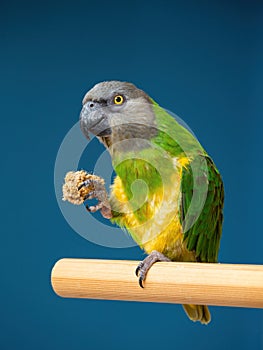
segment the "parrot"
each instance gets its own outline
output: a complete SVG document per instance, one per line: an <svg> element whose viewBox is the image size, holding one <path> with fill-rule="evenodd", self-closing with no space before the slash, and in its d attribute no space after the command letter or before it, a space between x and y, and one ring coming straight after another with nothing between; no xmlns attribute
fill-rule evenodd
<svg viewBox="0 0 263 350"><path fill-rule="evenodd" d="M115 175L109 194L101 183L96 187L96 180L89 179L81 183L79 187L90 186L93 180L94 190L86 199L97 198L98 202L94 207L86 206L87 210L94 212L100 210L103 216L130 234L133 240L148 255L140 263L135 271L141 288L145 287L147 273L154 263L164 261L217 263L223 220L224 188L222 178L214 162L190 130L142 90L130 82L112 80L98 83L84 95L80 117L80 128L88 139L91 132L106 148L110 155ZM212 320L207 306L187 304L182 306L191 321L207 324Z"/></svg>

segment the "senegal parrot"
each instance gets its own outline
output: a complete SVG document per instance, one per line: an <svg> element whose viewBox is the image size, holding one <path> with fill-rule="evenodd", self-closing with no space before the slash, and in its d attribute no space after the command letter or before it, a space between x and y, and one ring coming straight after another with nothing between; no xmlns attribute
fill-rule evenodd
<svg viewBox="0 0 263 350"><path fill-rule="evenodd" d="M108 196L105 187L100 184L96 187L96 179L83 181L79 187L89 186L93 180L95 189L88 198L98 198L98 205L86 208L92 212L100 210L102 215L129 232L133 239L148 255L137 267L136 272L140 285L143 289L147 273L153 264L158 261L205 262L217 262L219 246L222 229L224 193L222 179L213 161L185 125L160 106L150 97L131 83L116 81L107 81L96 84L85 96L80 116L80 126L85 136L89 139L89 133L93 133L105 146L110 154L114 170L116 174ZM199 321L204 324L209 324L211 317L207 305L182 305L191 321Z"/></svg>

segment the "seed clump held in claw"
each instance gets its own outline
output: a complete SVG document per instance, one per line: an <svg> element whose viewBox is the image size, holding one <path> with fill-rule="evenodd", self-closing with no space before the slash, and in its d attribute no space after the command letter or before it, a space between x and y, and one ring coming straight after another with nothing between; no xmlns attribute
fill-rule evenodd
<svg viewBox="0 0 263 350"><path fill-rule="evenodd" d="M66 174L65 178L65 182L62 189L63 193L62 201L68 201L73 204L77 205L81 205L85 201L89 194L95 190L94 185L94 179L96 183L100 183L104 186L104 181L101 177L91 174L90 174L83 170L75 172L71 171ZM81 184L87 180L93 180L88 185L81 187Z"/></svg>

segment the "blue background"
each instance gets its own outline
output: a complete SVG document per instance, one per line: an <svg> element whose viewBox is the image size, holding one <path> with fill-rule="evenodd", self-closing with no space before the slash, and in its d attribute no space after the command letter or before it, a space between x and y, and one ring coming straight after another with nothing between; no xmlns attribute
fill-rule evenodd
<svg viewBox="0 0 263 350"><path fill-rule="evenodd" d="M0 349L139 349L227 349L263 349L263 310L211 307L213 322L207 327L190 322L179 305L63 299L56 296L50 287L50 272L55 261L62 257L75 257L125 259L141 259L143 255L139 248L111 249L92 244L74 232L68 225L60 211L54 194L53 175L56 154L65 134L78 119L83 94L97 82L112 79L132 81L147 92L163 106L178 114L190 125L221 171L226 187L225 221L220 254L220 262L263 264L262 213L262 170L263 52L262 37L263 1L153 1L112 2L66 1L1 1L0 10L1 76L0 80L1 98L1 174L3 178L1 188L1 248Z"/></svg>

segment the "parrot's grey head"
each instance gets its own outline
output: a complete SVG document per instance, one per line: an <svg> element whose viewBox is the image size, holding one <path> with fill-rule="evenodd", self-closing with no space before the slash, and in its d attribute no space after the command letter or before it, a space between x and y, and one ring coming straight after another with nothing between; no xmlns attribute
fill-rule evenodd
<svg viewBox="0 0 263 350"><path fill-rule="evenodd" d="M95 85L91 90L87 92L83 100L83 107L80 116L80 122L81 128L87 139L90 132L99 138L106 146L110 146L119 141L135 139L144 139L148 140L156 135L156 125L155 116L152 109L152 101L146 93L130 83L117 81L107 81Z"/></svg>

